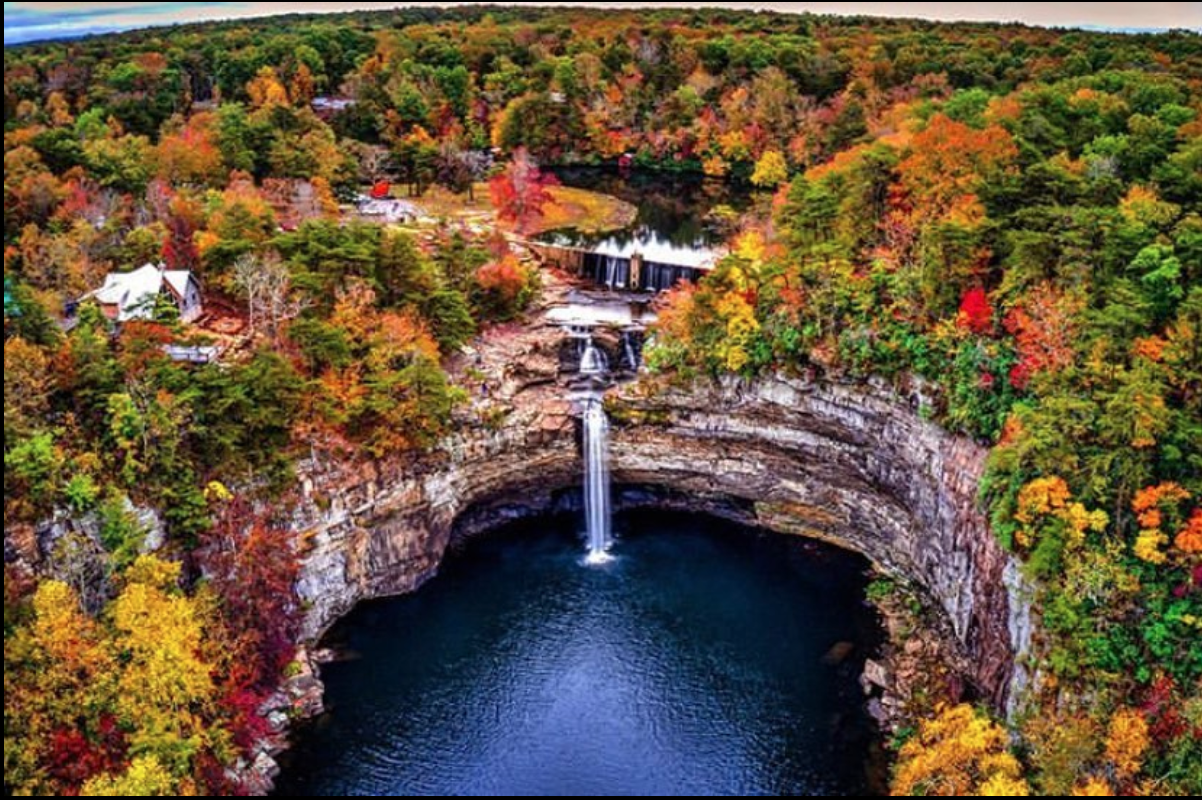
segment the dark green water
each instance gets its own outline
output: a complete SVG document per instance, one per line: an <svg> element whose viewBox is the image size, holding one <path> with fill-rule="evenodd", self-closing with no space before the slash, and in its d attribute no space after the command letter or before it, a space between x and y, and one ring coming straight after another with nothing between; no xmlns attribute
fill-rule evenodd
<svg viewBox="0 0 1202 800"><path fill-rule="evenodd" d="M324 668L330 713L300 734L278 783L282 795L448 794L854 794L864 791L868 739L854 677L872 628L864 609L860 559L801 540L744 530L710 518L637 511L617 517L616 560L603 566L583 566L578 520L560 517L524 522L471 544L414 595L363 605L337 626L330 640L350 656ZM838 641L856 641L858 654L838 667L824 662L824 654Z"/></svg>
<svg viewBox="0 0 1202 800"><path fill-rule="evenodd" d="M562 184L612 195L635 205L638 209L636 218L630 226L621 230L590 234L571 230L552 231L541 237L553 243L599 249L611 253L641 252L652 260L660 260L670 263L688 263L688 259L699 253L712 253L714 248L727 243L732 230L720 230L707 223L706 218L715 208L725 206L735 211L746 210L751 198L746 190L726 182L706 179L691 175L671 175L636 170L628 173L601 168L577 167L555 169L554 174Z"/></svg>

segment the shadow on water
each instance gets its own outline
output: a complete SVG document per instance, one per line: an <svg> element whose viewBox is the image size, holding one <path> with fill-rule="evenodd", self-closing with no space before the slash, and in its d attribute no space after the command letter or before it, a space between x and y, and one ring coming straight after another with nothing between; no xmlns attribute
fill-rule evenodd
<svg viewBox="0 0 1202 800"><path fill-rule="evenodd" d="M874 739L855 679L878 631L863 602L865 561L857 556L802 539L752 531L710 517L634 510L615 516L615 559L594 569L581 566L580 515L528 519L470 543L449 559L437 577L411 595L363 604L335 627L328 643L357 656L324 667L330 713L300 730L278 783L280 795L459 794L856 794L868 791L866 764ZM838 642L852 642L851 655L840 661L828 656Z"/></svg>

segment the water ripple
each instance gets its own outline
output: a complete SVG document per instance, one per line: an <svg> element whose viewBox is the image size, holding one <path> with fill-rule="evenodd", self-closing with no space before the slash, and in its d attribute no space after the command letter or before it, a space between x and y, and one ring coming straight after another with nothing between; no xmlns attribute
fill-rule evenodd
<svg viewBox="0 0 1202 800"><path fill-rule="evenodd" d="M623 529L620 556L598 570L581 566L576 520L540 521L478 543L444 569L443 574L412 596L364 605L339 625L334 635L363 657L330 665L325 675L333 712L302 735L280 781L280 795L435 794L855 794L864 791L864 742L852 673L822 664L822 656L834 641L855 640L862 588L858 562L845 555L816 562L785 537L757 537L723 523L684 516L645 513L617 520Z"/></svg>

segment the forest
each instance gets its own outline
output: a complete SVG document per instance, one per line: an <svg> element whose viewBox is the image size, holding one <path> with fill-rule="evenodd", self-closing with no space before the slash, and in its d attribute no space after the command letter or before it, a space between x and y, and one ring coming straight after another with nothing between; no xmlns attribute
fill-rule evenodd
<svg viewBox="0 0 1202 800"><path fill-rule="evenodd" d="M981 496L993 529L1036 588L1035 684L1010 723L985 707L934 705L895 743L894 794L1188 795L1202 793L1202 50L1198 33L1118 34L999 25L675 9L634 12L477 7L268 18L199 24L5 48L5 785L10 794L187 795L240 793L235 765L264 729L258 709L293 665L301 608L288 510L297 497L295 464L313 450L382 459L435 446L469 391L449 377L446 364L485 327L518 319L540 284L496 232L445 225L427 235L342 217L340 206L383 177L419 197L434 187L458 195L491 178L502 218L519 228L539 198L538 165L611 165L626 155L633 169L692 173L753 186L761 198L716 270L662 295L646 367L653 381L777 372L922 387L921 415L992 448ZM107 274L154 262L198 276L210 305L240 319L249 345L206 364L174 360L165 346L214 346L224 334L187 324L169 302L117 327L92 298ZM87 515L97 523L100 542L69 531L55 541L51 572L32 575L8 554L50 521ZM144 507L158 510L165 540L148 549Z"/></svg>

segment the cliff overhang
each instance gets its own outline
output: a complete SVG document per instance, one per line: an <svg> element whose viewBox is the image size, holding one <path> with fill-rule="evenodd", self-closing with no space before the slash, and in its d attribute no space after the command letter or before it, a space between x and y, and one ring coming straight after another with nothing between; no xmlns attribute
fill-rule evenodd
<svg viewBox="0 0 1202 800"><path fill-rule="evenodd" d="M987 453L983 447L922 418L915 403L883 384L851 384L777 376L751 381L728 379L679 385L645 380L613 390L607 400L613 421L610 444L611 468L619 504L662 505L707 511L778 532L818 538L863 554L882 570L919 586L946 617L978 693L1001 708L1013 691L1015 654L1025 648L1025 602L1017 595L1014 565L990 531L976 496ZM434 574L452 542L517 518L571 506L581 479L578 424L561 388L540 380L535 390L515 392L503 420L465 426L436 450L423 456L384 462L308 462L303 469L304 502L296 520L303 532L303 570L298 590L306 605L305 634L314 638L361 600L408 592Z"/></svg>

